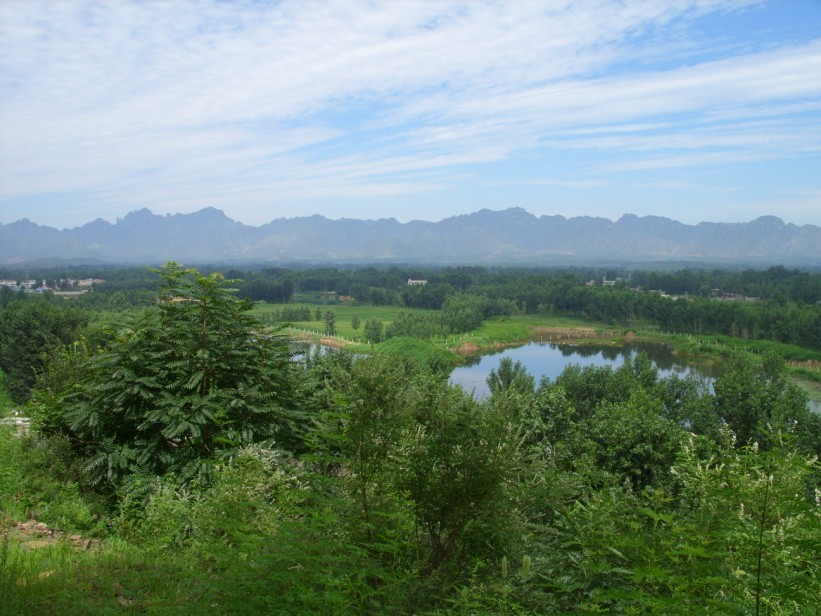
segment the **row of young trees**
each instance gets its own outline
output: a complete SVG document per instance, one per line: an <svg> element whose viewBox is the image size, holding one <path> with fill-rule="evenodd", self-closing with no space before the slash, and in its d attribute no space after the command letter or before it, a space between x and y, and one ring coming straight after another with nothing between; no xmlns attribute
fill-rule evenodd
<svg viewBox="0 0 821 616"><path fill-rule="evenodd" d="M161 288L156 302L97 350L77 342L52 353L33 392L34 446L66 450L65 480L80 482L87 494L106 494L115 531L157 553L170 551L196 564L192 612L329 613L810 613L821 590L818 573L820 519L817 457L821 447L821 419L807 410L806 396L785 377L783 362L771 357L759 366L737 358L709 392L698 380L661 378L643 355L617 369L569 367L557 380L536 383L520 364L505 361L489 376L490 398L480 401L449 385L444 375L406 357L308 354L293 362L285 340L250 317L250 305L229 292L234 282L169 264L160 272Z"/></svg>
<svg viewBox="0 0 821 616"><path fill-rule="evenodd" d="M355 298L359 302L441 310L444 333L470 331L488 316L518 312L571 315L630 327L643 322L674 331L698 334L719 334L755 340L768 339L820 350L821 342L821 274L790 270L780 266L762 270L727 270L683 269L673 272L581 269L551 270L470 267L418 268L283 269L279 268L229 272L230 278L245 278L237 283L237 296L254 301L287 302L297 293L334 293ZM104 278L106 282L76 300L78 306L100 310L121 310L129 306L146 305L146 291L151 282L145 268L103 271L99 268L82 272ZM755 303L719 301L712 297L714 289L721 293L737 293L761 300ZM622 276L615 286L585 286L587 281ZM18 295L0 288L0 307ZM677 301L651 290L687 296ZM295 317L296 306L281 320L308 320ZM408 278L427 280L425 285L407 285ZM413 330L431 330L430 325L416 324Z"/></svg>

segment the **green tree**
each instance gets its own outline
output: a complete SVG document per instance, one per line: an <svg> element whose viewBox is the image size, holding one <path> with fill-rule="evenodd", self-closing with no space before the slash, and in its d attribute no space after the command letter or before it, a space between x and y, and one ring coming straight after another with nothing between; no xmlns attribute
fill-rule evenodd
<svg viewBox="0 0 821 616"><path fill-rule="evenodd" d="M370 319L365 322L363 331L367 341L373 344L376 344L382 341L384 337L384 330L383 323L377 319Z"/></svg>
<svg viewBox="0 0 821 616"><path fill-rule="evenodd" d="M320 387L331 387L332 400L328 400L317 421L318 429L310 436L313 452L312 459L321 464L326 473L336 474L340 468L345 468L348 475L344 483L355 509L356 522L353 533L356 540L368 544L386 541L385 533L393 534L399 529L385 528L384 524L397 521L389 512L397 507L396 495L385 473L385 467L390 465L392 458L389 452L395 449L403 429L412 418L409 409L407 380L402 361L389 356L379 355L360 359L355 362L329 362L324 382Z"/></svg>
<svg viewBox="0 0 821 616"><path fill-rule="evenodd" d="M84 469L93 485L108 481L117 486L134 473L164 474L171 472L186 480L205 470L209 462L230 454L242 445L274 439L286 447L294 438L293 414L288 410L291 397L290 354L283 338L263 328L250 314L251 303L235 298L227 287L233 282L216 273L206 276L171 262L158 272L163 282L156 306L139 317L131 328L121 331L107 350L92 357L86 364L84 379L65 397L66 419L77 447L86 458Z"/></svg>
<svg viewBox="0 0 821 616"><path fill-rule="evenodd" d="M660 400L651 398L645 391L637 390L627 402L601 405L589 423L590 436L596 445L593 451L597 468L613 473L621 480L628 479L637 490L667 480L670 467L674 461L683 433L681 428L663 417Z"/></svg>
<svg viewBox="0 0 821 616"><path fill-rule="evenodd" d="M808 410L806 393L788 380L783 359L771 354L765 357L761 365L757 366L744 356L740 355L732 359L726 373L715 382L714 410L730 427L736 434L738 447L756 442L763 448L768 448L774 434L796 429L798 437L810 451L817 454L819 445L819 420Z"/></svg>
<svg viewBox="0 0 821 616"><path fill-rule="evenodd" d="M432 378L419 387L416 412L417 424L409 428L396 451L394 471L397 485L411 500L417 527L423 533L420 539L423 557L423 570L430 574L437 571L458 576L472 562L497 560L505 553L513 539L521 530L511 491L522 471L521 444L524 438L523 431L510 417L507 409L490 405L482 406L460 389Z"/></svg>
<svg viewBox="0 0 821 616"><path fill-rule="evenodd" d="M332 336L336 334L335 321L335 316L332 310L328 310L325 314L325 334Z"/></svg>
<svg viewBox="0 0 821 616"><path fill-rule="evenodd" d="M36 373L43 369L43 359L53 346L60 346L77 339L80 329L87 324L87 316L80 310L64 307L56 302L39 299L20 301L13 301L0 314L0 367L7 375L6 383L12 400L16 403L22 403L27 400L36 379Z"/></svg>
<svg viewBox="0 0 821 616"><path fill-rule="evenodd" d="M361 321L358 315L353 315L351 319L351 327L356 331L358 330L361 324Z"/></svg>
<svg viewBox="0 0 821 616"><path fill-rule="evenodd" d="M519 361L514 362L509 358L501 358L499 365L498 370L491 370L486 380L492 394L501 394L507 392L514 392L533 395L535 383L533 376L529 374L523 364Z"/></svg>
<svg viewBox="0 0 821 616"><path fill-rule="evenodd" d="M466 294L456 294L447 298L444 303L442 309L442 322L451 333L461 333L470 331L477 328L481 325L483 317L483 302L482 298Z"/></svg>

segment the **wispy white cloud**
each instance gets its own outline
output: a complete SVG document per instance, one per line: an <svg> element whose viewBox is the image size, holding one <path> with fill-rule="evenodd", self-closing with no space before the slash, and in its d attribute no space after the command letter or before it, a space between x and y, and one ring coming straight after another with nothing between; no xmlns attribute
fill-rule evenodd
<svg viewBox="0 0 821 616"><path fill-rule="evenodd" d="M483 169L524 157L558 156L563 151L595 154L548 178L522 177L517 182L582 189L612 180L600 174L711 165L816 154L821 133L821 40L773 40L753 46L741 35L706 41L697 30L702 20L757 10L760 2L739 0L496 2L355 1L285 2L50 2L11 0L0 5L0 207L8 208L32 195L51 193L108 204L114 210L139 206L186 210L243 203L263 208L254 223L268 219L264 205L324 198L375 198L470 189L481 182Z"/></svg>

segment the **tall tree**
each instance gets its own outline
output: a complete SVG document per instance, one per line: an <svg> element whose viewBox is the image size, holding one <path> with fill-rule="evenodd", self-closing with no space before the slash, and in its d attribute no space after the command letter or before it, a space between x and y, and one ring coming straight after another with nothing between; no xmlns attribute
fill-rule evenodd
<svg viewBox="0 0 821 616"><path fill-rule="evenodd" d="M134 473L164 474L172 471L185 480L200 472L209 462L229 454L242 445L276 438L279 443L287 445L292 433L288 408L291 396L290 354L283 338L266 330L248 313L252 305L233 296L227 286L233 283L217 273L205 276L192 269L184 269L172 262L157 272L163 282L156 306L139 318L132 327L120 333L109 349L89 359L84 380L66 398L66 421L87 458L85 469L93 484L107 480L116 485Z"/></svg>
<svg viewBox="0 0 821 616"><path fill-rule="evenodd" d="M367 341L373 344L376 344L382 341L384 336L384 327L382 321L375 319L370 319L365 322L363 331Z"/></svg>
<svg viewBox="0 0 821 616"><path fill-rule="evenodd" d="M325 334L332 336L336 334L335 320L335 316L332 310L328 310L325 314Z"/></svg>

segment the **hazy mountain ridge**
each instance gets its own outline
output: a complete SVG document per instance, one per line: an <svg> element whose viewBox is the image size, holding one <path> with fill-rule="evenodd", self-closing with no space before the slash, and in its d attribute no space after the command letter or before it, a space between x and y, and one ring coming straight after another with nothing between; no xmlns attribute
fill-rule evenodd
<svg viewBox="0 0 821 616"><path fill-rule="evenodd" d="M145 209L133 212L112 224L99 219L77 228L60 230L23 220L0 226L0 264L43 259L85 259L112 262L161 262L172 259L183 262L248 261L313 261L372 262L546 263L556 259L566 261L613 260L671 260L772 261L818 265L821 261L821 226L786 224L775 216L765 216L747 223L700 223L692 226L663 217L626 214L614 222L606 218L549 216L537 217L518 207L500 211L483 210L434 222L416 221L401 223L393 219L365 220L345 219L333 220L320 216L278 218L257 228L234 221L218 209L208 208L190 214L156 215Z"/></svg>

